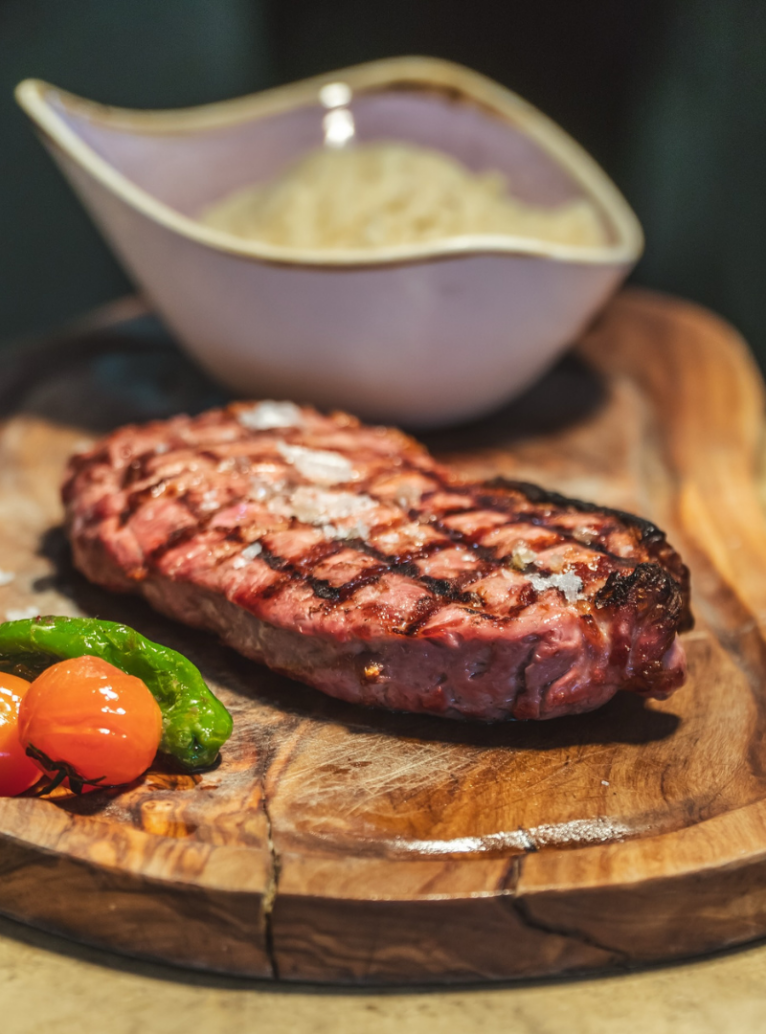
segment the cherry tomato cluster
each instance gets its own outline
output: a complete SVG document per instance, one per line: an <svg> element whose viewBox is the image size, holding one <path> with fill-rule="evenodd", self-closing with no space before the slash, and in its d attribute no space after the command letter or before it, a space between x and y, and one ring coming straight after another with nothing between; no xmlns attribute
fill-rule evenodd
<svg viewBox="0 0 766 1034"><path fill-rule="evenodd" d="M143 681L96 657L84 656L54 664L32 682L0 672L0 796L12 796L30 789L45 773L44 792L63 782L77 793L89 788L120 785L135 780L149 767L159 746L162 733L162 716L159 706Z"/></svg>

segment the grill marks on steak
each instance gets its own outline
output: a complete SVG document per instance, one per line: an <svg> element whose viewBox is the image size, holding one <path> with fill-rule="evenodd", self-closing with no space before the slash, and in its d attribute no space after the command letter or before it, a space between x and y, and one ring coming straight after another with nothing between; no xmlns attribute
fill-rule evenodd
<svg viewBox="0 0 766 1034"><path fill-rule="evenodd" d="M211 629L244 653L344 699L396 708L481 718L546 717L597 707L620 688L663 697L684 681L684 661L674 633L689 626L688 572L659 529L637 517L565 498L532 485L499 479L485 484L462 480L398 430L365 426L342 413L328 417L287 403L259 403L117 431L88 453L73 458L63 492L76 565L90 578L113 589L143 592L158 608L193 625Z"/></svg>

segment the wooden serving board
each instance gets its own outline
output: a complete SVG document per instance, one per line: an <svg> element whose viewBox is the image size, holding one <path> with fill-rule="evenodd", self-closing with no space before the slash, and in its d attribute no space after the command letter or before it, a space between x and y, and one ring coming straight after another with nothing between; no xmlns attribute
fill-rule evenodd
<svg viewBox="0 0 766 1034"><path fill-rule="evenodd" d="M697 628L684 637L692 672L688 685L664 704L622 694L595 714L541 723L485 725L367 711L343 704L247 662L206 636L159 618L137 599L113 596L89 585L71 569L56 491L66 457L80 442L118 423L213 404L218 393L142 320L123 320L17 354L0 390L7 419L0 433L0 568L16 575L0 592L0 618L31 606L44 613L91 614L125 622L191 656L235 715L235 732L219 769L198 777L157 768L131 789L50 800L23 798L0 800L0 911L42 927L132 954L234 973L278 978L353 982L486 980L615 967L699 953L766 934L766 526L757 487L764 404L761 380L741 340L713 315L678 301L632 291L618 297L576 351L523 399L484 423L432 437L429 444L474 476L510 475L649 516L665 527L692 567Z"/></svg>

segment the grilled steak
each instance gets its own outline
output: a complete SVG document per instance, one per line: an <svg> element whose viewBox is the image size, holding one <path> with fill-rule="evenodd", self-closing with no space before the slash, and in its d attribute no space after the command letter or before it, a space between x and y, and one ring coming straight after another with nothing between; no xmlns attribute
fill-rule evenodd
<svg viewBox="0 0 766 1034"><path fill-rule="evenodd" d="M326 415L288 403L260 402L118 430L72 461L63 492L75 563L86 576L111 590L141 592L157 609L192 626L210 630L245 655L343 700L393 709L488 720L548 718L597 708L621 688L662 699L685 681L685 659L675 633L689 626L688 571L657 527L631 515L568 499L525 483L468 481L434 460L422 446L395 429L365 426L346 414Z"/></svg>

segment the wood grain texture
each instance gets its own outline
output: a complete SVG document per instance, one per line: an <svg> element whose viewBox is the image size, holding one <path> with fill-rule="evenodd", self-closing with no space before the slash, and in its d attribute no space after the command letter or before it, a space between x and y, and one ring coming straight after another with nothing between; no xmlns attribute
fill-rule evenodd
<svg viewBox="0 0 766 1034"><path fill-rule="evenodd" d="M696 307L647 293L627 292L615 300L576 352L524 399L479 425L431 436L429 444L473 476L510 475L649 516L665 528L692 567L696 629L684 637L690 664L690 684L666 702L644 702L625 693L595 714L538 723L487 726L360 710L265 671L213 642L152 614L141 601L109 595L85 583L71 568L61 532L57 485L67 454L85 437L128 418L153 416L157 397L168 410L216 400L173 350L139 345L130 328L81 336L55 364L18 355L13 383L0 393L0 404L16 406L0 432L0 567L17 575L0 593L0 614L29 606L53 613L87 613L124 621L190 655L235 715L235 733L220 769L194 778L158 768L124 792L0 801L0 912L133 954L236 973L298 979L362 982L502 979L620 966L700 952L766 934L766 525L757 489L763 419L763 388L745 347L728 326Z"/></svg>

